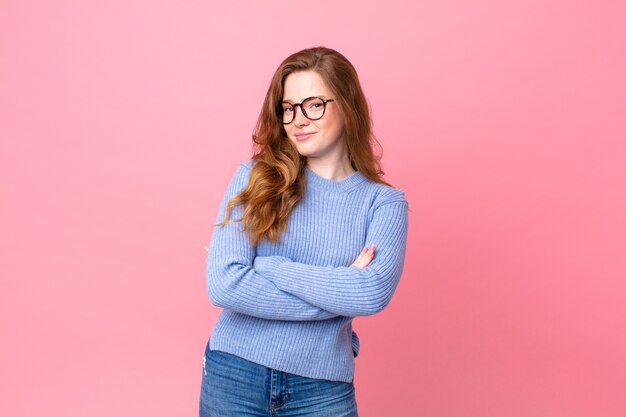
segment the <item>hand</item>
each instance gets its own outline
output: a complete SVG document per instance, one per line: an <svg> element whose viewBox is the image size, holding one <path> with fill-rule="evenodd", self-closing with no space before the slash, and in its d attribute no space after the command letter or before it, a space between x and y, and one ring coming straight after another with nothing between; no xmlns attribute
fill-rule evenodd
<svg viewBox="0 0 626 417"><path fill-rule="evenodd" d="M375 245L373 243L370 250L366 245L352 265L356 266L357 268L362 269L366 267L370 263L374 256L375 249ZM205 246L204 248L208 253L208 247ZM206 263L206 258L205 261Z"/></svg>
<svg viewBox="0 0 626 417"><path fill-rule="evenodd" d="M376 245L372 244L371 249L366 245L352 265L358 267L356 268L362 269L369 265L374 256L375 246Z"/></svg>
<svg viewBox="0 0 626 417"><path fill-rule="evenodd" d="M204 246L204 248L207 252L208 255L208 247L206 246ZM207 261L207 259L204 259L205 264Z"/></svg>

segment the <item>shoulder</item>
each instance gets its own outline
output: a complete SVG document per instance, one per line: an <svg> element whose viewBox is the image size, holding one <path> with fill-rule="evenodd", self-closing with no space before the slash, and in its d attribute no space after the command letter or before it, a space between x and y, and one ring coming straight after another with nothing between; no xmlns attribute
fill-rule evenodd
<svg viewBox="0 0 626 417"><path fill-rule="evenodd" d="M228 194L233 195L243 190L247 185L250 179L250 173L253 160L247 160L239 163L233 171L231 171L230 180L227 192Z"/></svg>
<svg viewBox="0 0 626 417"><path fill-rule="evenodd" d="M402 204L409 205L405 197L405 192L402 188L397 188L382 184L366 178L365 187L371 199L371 205L373 209L388 204Z"/></svg>
<svg viewBox="0 0 626 417"><path fill-rule="evenodd" d="M252 167L254 161L251 159L247 159L249 160L243 161L239 164L239 168L244 170L246 171L250 171Z"/></svg>
<svg viewBox="0 0 626 417"><path fill-rule="evenodd" d="M242 161L238 164L234 173L234 177L237 177L248 176L252 168L252 165L254 161L250 159L247 160L243 161Z"/></svg>
<svg viewBox="0 0 626 417"><path fill-rule="evenodd" d="M250 159L244 161L242 161L238 164L234 173L233 177L237 179L248 179L250 172L252 168L252 165L254 161Z"/></svg>

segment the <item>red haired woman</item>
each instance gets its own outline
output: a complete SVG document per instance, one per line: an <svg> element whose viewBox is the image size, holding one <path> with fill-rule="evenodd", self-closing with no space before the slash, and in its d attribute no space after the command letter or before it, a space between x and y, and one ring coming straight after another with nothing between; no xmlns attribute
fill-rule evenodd
<svg viewBox="0 0 626 417"><path fill-rule="evenodd" d="M354 67L342 54L329 48L315 47L294 53L282 62L273 76L253 136L255 150L252 157L238 166L222 200L208 250L206 277L211 303L223 309L207 343L204 357L200 401L200 416L358 416L354 385L354 368L360 345L352 326L353 317L375 315L388 305L401 277L405 256L408 224L407 213L408 205L402 190L394 188L382 179L383 172L373 149L377 142L371 130L370 112Z"/></svg>

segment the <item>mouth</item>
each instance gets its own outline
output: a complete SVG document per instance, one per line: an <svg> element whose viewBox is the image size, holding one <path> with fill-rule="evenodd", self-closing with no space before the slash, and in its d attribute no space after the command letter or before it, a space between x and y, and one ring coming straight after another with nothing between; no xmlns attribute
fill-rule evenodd
<svg viewBox="0 0 626 417"><path fill-rule="evenodd" d="M315 134L315 132L308 132L306 133L299 133L295 135L297 140L305 140Z"/></svg>

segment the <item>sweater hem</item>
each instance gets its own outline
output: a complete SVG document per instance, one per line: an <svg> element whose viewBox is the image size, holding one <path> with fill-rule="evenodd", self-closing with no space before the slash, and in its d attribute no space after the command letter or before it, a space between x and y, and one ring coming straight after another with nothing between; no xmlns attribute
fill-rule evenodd
<svg viewBox="0 0 626 417"><path fill-rule="evenodd" d="M351 371L341 372L341 371L331 374L308 372L304 372L300 369L296 369L291 367L286 364L271 361L266 358L255 356L253 352L247 351L242 349L238 349L234 346L220 343L219 338L211 336L209 345L210 351L220 351L234 355L246 360L268 368L307 378L327 380L337 382L341 382L352 383L354 379L354 367Z"/></svg>

